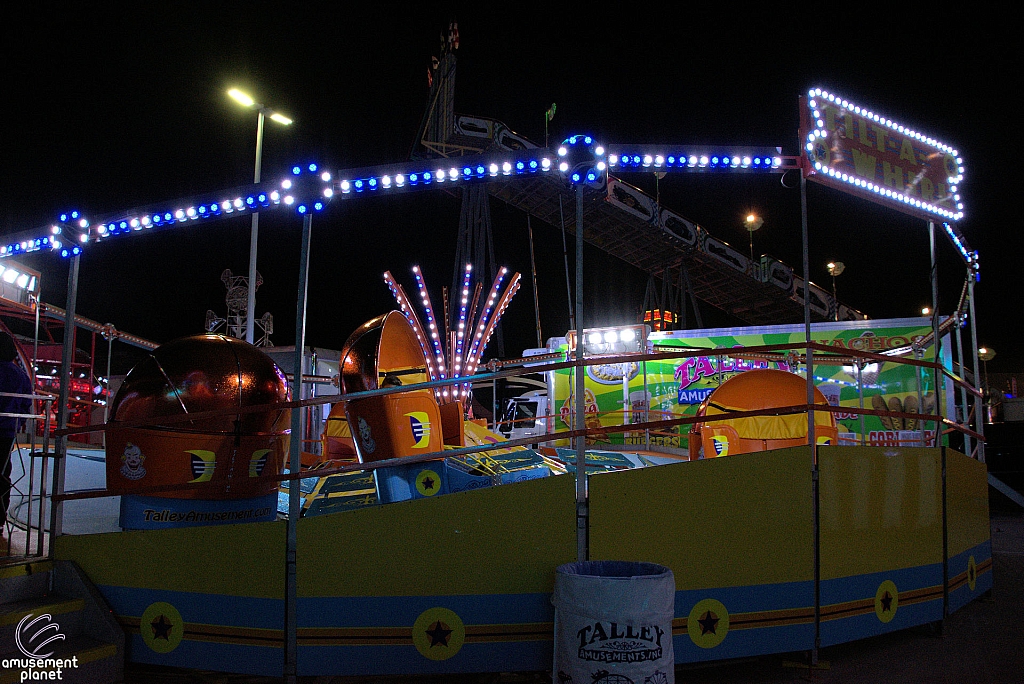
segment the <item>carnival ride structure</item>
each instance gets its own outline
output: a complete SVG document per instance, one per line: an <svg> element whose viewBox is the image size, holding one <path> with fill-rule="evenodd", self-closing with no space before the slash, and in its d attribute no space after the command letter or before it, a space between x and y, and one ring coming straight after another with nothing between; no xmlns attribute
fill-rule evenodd
<svg viewBox="0 0 1024 684"><path fill-rule="evenodd" d="M676 608L672 635L677 663L807 650L940 620L993 586L984 462L942 446L887 448L825 446L816 442L816 413L834 410L811 400L788 410L808 416L806 446L599 473L588 467L583 421L557 436L575 442L574 476L552 477L313 516L300 515L303 479L328 475L300 471L300 443L289 444L287 520L64 536L54 525L53 558L74 561L88 575L128 634L128 658L141 663L284 676L545 670L551 663L552 611L550 599L555 567L575 559L635 559L665 564L676 573ZM295 351L301 361L305 331L305 288L312 216L329 202L495 181L507 193L523 182L522 203L543 195L540 184L567 189L576 203L577 274L581 265L587 215L612 204L616 173L652 166L671 171L799 171L806 176L838 174L816 144L827 135L827 110L848 104L815 89L807 96L816 121L803 154L783 159L775 149L604 147L588 135L570 136L556 153L531 147L504 154L465 155L456 161L413 162L327 174L313 166L297 167L284 185L259 184L158 211L131 211L96 224L62 223L54 231L23 236L0 248L0 258L50 249L70 258L72 283L83 248L160 224L173 225L232 214L291 207L303 217ZM359 433L358 403L415 391L436 402L438 390L456 393L466 376L439 377L411 386L384 387L389 371L427 369L427 355L381 369L375 352L372 382L362 381L343 397ZM926 202L903 192L889 192L878 200L929 219L958 220L963 209L952 197ZM340 466L335 475L395 468L487 451L489 444ZM573 416L585 416L583 368L653 357L586 356L582 343L556 366L577 368ZM802 298L808 339L800 347L810 397L814 359L831 351L810 338L811 301ZM303 376L296 372L290 401L264 405L273 412L332 400L302 400ZM384 331L393 317L387 314L350 341L352 348ZM698 418L632 424L630 430L714 421L708 413ZM972 269L978 262L951 222L945 228ZM941 384L957 381L935 360L918 362ZM945 158L956 154L949 147L907 133L907 144L939 148ZM579 282L575 315L579 331L587 332ZM61 421L58 458L66 437L81 430ZM59 521L60 502L74 498L56 489L53 510ZM260 408L232 406L217 410L240 415ZM495 364L483 378L514 373ZM916 417L952 426L941 414ZM174 419L183 422L211 417L192 413ZM662 242L666 231L643 224ZM298 411L292 411L292 432L297 435ZM601 240L599 222L590 238Z"/></svg>

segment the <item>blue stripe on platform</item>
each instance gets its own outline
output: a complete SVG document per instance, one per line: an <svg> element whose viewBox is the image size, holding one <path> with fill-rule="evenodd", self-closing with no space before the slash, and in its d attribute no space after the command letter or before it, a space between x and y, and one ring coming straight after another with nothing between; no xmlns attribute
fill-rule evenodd
<svg viewBox="0 0 1024 684"><path fill-rule="evenodd" d="M814 639L813 611L814 599L814 585L812 581L680 591L676 592L675 619L686 620L694 606L700 601L707 598L718 600L725 606L730 616L746 613L769 613L773 611L804 610L809 614L806 622L795 624L753 626L741 629L730 629L719 644L711 648L703 648L694 643L683 624L683 631L673 637L675 663L700 662L809 649L813 647Z"/></svg>
<svg viewBox="0 0 1024 684"><path fill-rule="evenodd" d="M970 556L974 557L977 572L974 590L970 588L969 583L965 582L959 587L951 588L949 592L949 613L954 612L991 589L993 585L991 539L950 558L948 564L948 572L951 583L959 575L967 572ZM988 567L980 568L983 564Z"/></svg>
<svg viewBox="0 0 1024 684"><path fill-rule="evenodd" d="M283 675L284 653L283 648L272 648L189 640L184 638L176 649L168 653L158 653L149 648L139 634L129 634L128 647L131 662L197 670L226 670L233 673L273 677Z"/></svg>
<svg viewBox="0 0 1024 684"><path fill-rule="evenodd" d="M821 602L823 614L820 630L821 646L835 645L941 620L943 616L942 579L942 563L937 563L924 566L866 574L822 581L821 586ZM900 594L921 589L934 589L934 595L926 600L914 603L898 602L895 616L888 622L882 622L874 611L874 599L879 587L886 580L892 581ZM855 614L827 619L828 606L854 601L870 601L870 606Z"/></svg>
<svg viewBox="0 0 1024 684"><path fill-rule="evenodd" d="M813 607L814 586L813 581L806 581L757 585L677 591L675 597L675 618L687 617L693 606L701 600L708 598L716 599L725 605L730 614L739 613L795 609L806 607Z"/></svg>
<svg viewBox="0 0 1024 684"><path fill-rule="evenodd" d="M527 593L525 594L425 596L337 597L307 597L298 599L298 624L300 628L351 627L382 627L411 626L422 612L432 607L443 607L455 611L466 625L509 624L553 621L554 611L549 593Z"/></svg>
<svg viewBox="0 0 1024 684"><path fill-rule="evenodd" d="M298 652L298 675L305 676L382 675L538 671L550 669L553 658L553 641L535 642L467 643L450 659L434 661L423 657L414 646L387 645L379 646L300 646Z"/></svg>
<svg viewBox="0 0 1024 684"><path fill-rule="evenodd" d="M890 580L896 585L899 592L903 592L935 586L942 587L942 563L934 563L929 565L850 576L821 581L821 602L823 606L865 599L873 599L880 584L886 580Z"/></svg>
<svg viewBox="0 0 1024 684"><path fill-rule="evenodd" d="M117 616L140 617L149 605L156 602L166 602L175 607L186 623L197 623L283 630L284 616L284 604L283 600L139 588L102 585L97 587Z"/></svg>

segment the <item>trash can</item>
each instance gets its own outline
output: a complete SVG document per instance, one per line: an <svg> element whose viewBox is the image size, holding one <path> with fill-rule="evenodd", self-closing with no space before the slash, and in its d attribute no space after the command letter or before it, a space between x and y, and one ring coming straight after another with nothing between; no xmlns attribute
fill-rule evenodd
<svg viewBox="0 0 1024 684"><path fill-rule="evenodd" d="M653 563L626 561L587 561L567 564L557 567L552 602L555 608L553 681L568 684L603 684L607 682L632 682L636 684L674 684L674 657L672 639L672 623L675 599L674 575L669 568Z"/></svg>

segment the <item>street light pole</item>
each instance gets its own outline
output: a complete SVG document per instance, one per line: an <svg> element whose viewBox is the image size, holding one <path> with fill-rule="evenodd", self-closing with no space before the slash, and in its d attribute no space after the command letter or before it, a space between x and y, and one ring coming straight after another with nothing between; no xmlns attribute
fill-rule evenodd
<svg viewBox="0 0 1024 684"><path fill-rule="evenodd" d="M845 266L842 262L835 261L827 263L827 270L832 279L833 291L833 301L835 308L835 321L839 320L838 302L836 284L836 277L844 271Z"/></svg>
<svg viewBox="0 0 1024 684"><path fill-rule="evenodd" d="M259 212L254 210L251 219L251 231L249 259L247 303L247 314L245 340L250 344L254 344L255 295L257 276L257 255ZM261 180L261 170L262 142L265 116L263 106L258 109L254 185L258 185Z"/></svg>
<svg viewBox="0 0 1024 684"><path fill-rule="evenodd" d="M269 115L271 119L283 125L291 124L292 120L255 101L252 97L237 89L233 88L226 92L231 97L244 106L257 108L258 114L255 163L254 184L259 184L261 180L262 143L265 117ZM249 258L246 327L245 341L254 344L255 304L255 292L257 285L257 259L258 227L259 211L254 211L252 215Z"/></svg>
<svg viewBox="0 0 1024 684"><path fill-rule="evenodd" d="M753 233L763 225L764 219L753 213L749 213L744 220L744 225L749 234L750 260L751 273L755 273L753 254Z"/></svg>

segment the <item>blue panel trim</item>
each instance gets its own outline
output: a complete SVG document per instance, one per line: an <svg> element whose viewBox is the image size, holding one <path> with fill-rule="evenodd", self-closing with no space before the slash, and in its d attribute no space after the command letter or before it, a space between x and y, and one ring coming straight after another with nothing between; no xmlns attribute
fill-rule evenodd
<svg viewBox="0 0 1024 684"><path fill-rule="evenodd" d="M823 581L820 592L823 617L820 630L821 646L835 645L940 620L943 616L942 586L943 582L943 567L941 563L922 566L853 576ZM888 623L882 622L877 616L874 609L874 598L879 587L886 580L892 581L901 595L911 591L933 588L936 593L926 600L914 603L899 602L894 616ZM828 606L855 601L870 601L868 605L851 615L829 619Z"/></svg>
<svg viewBox="0 0 1024 684"><path fill-rule="evenodd" d="M139 617L153 602L165 602L175 606L185 622L283 630L284 604L283 600L161 590L155 589L100 585L98 589L118 616Z"/></svg>
<svg viewBox="0 0 1024 684"><path fill-rule="evenodd" d="M823 606L874 597L879 585L886 580L893 581L900 592L942 585L942 563L937 563L924 566L857 575L821 581L821 602Z"/></svg>
<svg viewBox="0 0 1024 684"><path fill-rule="evenodd" d="M821 647L829 646L853 641L941 620L943 611L942 597L927 602L908 605L899 605L896 614L890 622L884 623L879 620L873 610L869 613L829 621L821 623Z"/></svg>
<svg viewBox="0 0 1024 684"><path fill-rule="evenodd" d="M676 621L683 620L682 631L673 637L675 663L699 662L810 649L814 643L813 609L814 601L814 581L797 582L681 591L676 591L675 608ZM700 601L708 598L717 600L725 606L730 615L766 613L765 619L774 619L770 612L800 610L808 613L801 622L794 624L755 626L734 629L730 628L721 642L712 648L699 647L690 637L685 622L694 606Z"/></svg>
<svg viewBox="0 0 1024 684"><path fill-rule="evenodd" d="M813 607L814 585L813 581L798 582L676 591L675 599L675 618L686 618L694 605L702 599L713 598L724 604L730 613L740 613Z"/></svg>
<svg viewBox="0 0 1024 684"><path fill-rule="evenodd" d="M302 676L325 675L376 675L534 671L550 669L553 658L553 640L534 642L466 643L451 659L435 661L421 655L414 646L300 646L298 652L298 674Z"/></svg>
<svg viewBox="0 0 1024 684"><path fill-rule="evenodd" d="M422 612L432 607L444 607L456 612L466 625L489 624L508 624L552 621L554 613L550 593L530 593L526 594L427 596L335 597L313 597L299 598L297 606L299 628L318 627L380 627L411 626Z"/></svg>
<svg viewBox="0 0 1024 684"><path fill-rule="evenodd" d="M235 673L263 676L282 676L284 666L284 649L197 641L183 639L173 651L164 654L153 651L145 643L140 635L132 634L127 641L129 659L131 662L190 669L227 671Z"/></svg>
<svg viewBox="0 0 1024 684"><path fill-rule="evenodd" d="M713 648L703 648L696 645L686 632L675 635L673 639L674 657L677 664L712 661L735 658L813 649L814 642L814 628L813 621L805 624L746 629L738 630L730 629L722 642Z"/></svg>
<svg viewBox="0 0 1024 684"><path fill-rule="evenodd" d="M949 613L955 612L993 588L991 540L986 541L950 558L948 564L948 572L951 586L949 593ZM976 571L975 588L971 589L968 582L959 582L958 578L968 571L969 560L973 555Z"/></svg>

